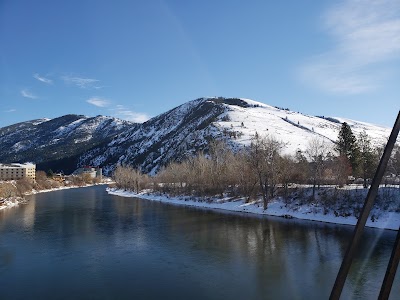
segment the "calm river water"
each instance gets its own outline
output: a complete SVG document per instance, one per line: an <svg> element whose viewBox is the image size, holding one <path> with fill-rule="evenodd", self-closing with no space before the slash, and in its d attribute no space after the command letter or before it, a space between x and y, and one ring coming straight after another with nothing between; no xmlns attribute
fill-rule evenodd
<svg viewBox="0 0 400 300"><path fill-rule="evenodd" d="M327 299L331 289L352 231L352 227L277 218L261 218L210 211L131 198L124 198L107 194L104 186L59 191L31 196L28 204L0 211L0 299ZM342 299L376 299L386 269L396 232L373 229L367 229L363 242L363 250L355 261L347 281ZM398 273L391 294L391 299L400 299L400 277Z"/></svg>

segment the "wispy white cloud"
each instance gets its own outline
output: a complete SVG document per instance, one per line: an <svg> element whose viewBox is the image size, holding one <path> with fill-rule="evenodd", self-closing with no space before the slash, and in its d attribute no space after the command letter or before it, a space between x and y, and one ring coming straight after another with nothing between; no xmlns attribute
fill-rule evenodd
<svg viewBox="0 0 400 300"><path fill-rule="evenodd" d="M39 75L40 74L36 73L32 76L36 79L41 82L48 84L52 84L53 82L52 80Z"/></svg>
<svg viewBox="0 0 400 300"><path fill-rule="evenodd" d="M115 109L110 109L114 112L114 116L125 120L137 123L141 123L145 122L151 118L147 115L148 114L137 112L135 112L126 108L122 105L117 105Z"/></svg>
<svg viewBox="0 0 400 300"><path fill-rule="evenodd" d="M30 92L30 91L26 89L22 89L20 92L20 93L23 97L33 99L37 99L38 97Z"/></svg>
<svg viewBox="0 0 400 300"><path fill-rule="evenodd" d="M119 117L126 120L137 123L143 123L150 119L150 118L147 114L134 112L133 111L125 110L124 110L119 112Z"/></svg>
<svg viewBox="0 0 400 300"><path fill-rule="evenodd" d="M98 82L99 84L100 80L90 78L86 78L69 76L62 76L62 78L66 84L71 84L83 89L99 89L103 87L97 85Z"/></svg>
<svg viewBox="0 0 400 300"><path fill-rule="evenodd" d="M391 60L400 58L400 0L345 0L330 8L322 17L323 27L333 38L335 45L331 50L312 58L301 68L300 72L302 79L326 91L351 94L364 93L378 88L383 79L390 73L384 64Z"/></svg>
<svg viewBox="0 0 400 300"><path fill-rule="evenodd" d="M110 105L110 101L106 99L97 97L93 97L85 101L95 106L100 107L106 107Z"/></svg>
<svg viewBox="0 0 400 300"><path fill-rule="evenodd" d="M110 100L108 99L97 97L93 97L87 100L86 101L86 102L98 107L104 108L107 107L113 116L121 119L137 123L142 123L150 119L150 118L147 114L133 111L129 109L128 109L123 105L118 104L114 106Z"/></svg>
<svg viewBox="0 0 400 300"><path fill-rule="evenodd" d="M8 113L16 112L16 109L8 109L10 110L6 110L3 112Z"/></svg>

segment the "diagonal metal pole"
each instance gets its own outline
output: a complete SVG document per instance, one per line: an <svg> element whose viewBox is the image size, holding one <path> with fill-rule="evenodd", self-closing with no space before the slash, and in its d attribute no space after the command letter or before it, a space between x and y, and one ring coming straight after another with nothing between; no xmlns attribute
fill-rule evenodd
<svg viewBox="0 0 400 300"><path fill-rule="evenodd" d="M389 298L390 293L392 286L396 273L400 258L400 226L399 228L394 246L384 279L378 299L379 300L385 300Z"/></svg>
<svg viewBox="0 0 400 300"><path fill-rule="evenodd" d="M363 207L354 230L352 239L349 245L344 257L336 279L330 295L330 300L338 300L341 294L353 259L355 254L367 220L376 197L380 183L382 179L393 148L400 130L400 110L398 115L381 159L369 190Z"/></svg>

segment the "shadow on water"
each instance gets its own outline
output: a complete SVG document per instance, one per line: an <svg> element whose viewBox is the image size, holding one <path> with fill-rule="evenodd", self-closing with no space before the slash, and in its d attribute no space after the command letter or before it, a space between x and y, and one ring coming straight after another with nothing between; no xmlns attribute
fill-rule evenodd
<svg viewBox="0 0 400 300"><path fill-rule="evenodd" d="M117 298L130 299L134 297L144 299L219 299L223 298L238 299L327 299L348 243L351 237L353 227L274 217L253 217L246 214L220 212L108 195L102 186L67 190L32 196L27 204L17 208L0 211L0 283L2 294L8 298L22 299L31 298L76 299L83 298L110 299ZM395 237L395 232L367 228L362 241L362 248L355 261L344 290L344 299L376 299ZM400 295L400 281L397 275L391 295Z"/></svg>

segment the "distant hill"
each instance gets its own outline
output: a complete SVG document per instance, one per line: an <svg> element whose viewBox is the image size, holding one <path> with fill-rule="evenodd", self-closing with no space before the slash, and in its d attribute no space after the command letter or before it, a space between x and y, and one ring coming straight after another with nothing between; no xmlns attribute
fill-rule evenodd
<svg viewBox="0 0 400 300"><path fill-rule="evenodd" d="M106 174L111 172L117 164L126 164L141 168L143 172L154 174L170 161L179 161L201 150L207 151L210 140L218 139L226 141L229 147L236 149L248 145L256 132L261 135L269 134L284 142L286 146L284 151L289 154L294 154L298 150L305 150L309 140L317 136L333 146L343 122L347 122L356 136L365 129L375 145L382 145L390 134L390 128L375 125L337 117L321 117L310 116L247 99L217 97L219 98L201 98L188 102L151 119L142 124L132 123L108 117L99 116L92 118L75 115L69 115L50 120L37 120L20 123L0 129L0 162L23 161L32 161L38 163L44 169L63 170L67 172L83 165L102 166Z"/></svg>
<svg viewBox="0 0 400 300"><path fill-rule="evenodd" d="M249 144L251 139L257 131L261 135L271 134L286 144L285 151L290 154L294 154L297 149L305 150L310 139L314 137L318 137L323 139L332 146L337 138L342 122L348 122L356 136L365 129L377 146L385 142L390 133L390 129L383 127L342 118L322 117L310 116L284 109L274 107L248 99L230 98L218 98L202 98L191 101L179 106L117 136L109 143L93 149L81 156L80 164L101 165L107 170L112 170L116 164L127 164L139 167L145 172L154 173L171 161L178 161L194 154L201 149L207 151L210 140L214 139L225 140L231 148L239 148Z"/></svg>
<svg viewBox="0 0 400 300"><path fill-rule="evenodd" d="M132 128L136 124L114 118L101 116L93 117L88 117L80 115L67 115L53 119L41 119L24 122L9 126L0 128L0 162L23 162L30 161L38 164L38 169L46 170L51 169L59 171L62 170L67 173L72 172L76 167L79 160L79 156L83 153L92 148L108 142L114 137L128 128Z"/></svg>

